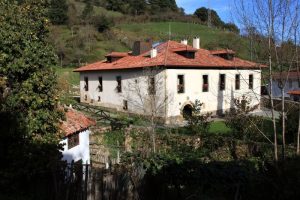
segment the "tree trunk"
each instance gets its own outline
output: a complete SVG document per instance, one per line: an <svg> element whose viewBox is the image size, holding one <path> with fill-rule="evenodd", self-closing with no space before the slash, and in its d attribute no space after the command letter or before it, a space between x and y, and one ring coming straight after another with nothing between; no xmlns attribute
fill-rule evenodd
<svg viewBox="0 0 300 200"><path fill-rule="evenodd" d="M151 119L151 129L152 141L153 153L156 153L156 144L155 129L154 117L152 114Z"/></svg>
<svg viewBox="0 0 300 200"><path fill-rule="evenodd" d="M271 0L269 0L268 2L269 12L270 10L269 19L269 27L270 25L268 36L269 63L269 78L270 90L269 94L271 106L272 117L274 136L274 160L277 161L278 161L278 151L277 138L276 121L274 113L274 105L272 93L273 86L272 79L272 57L271 53L272 45L272 41L274 30L274 13L272 5L273 5L273 1Z"/></svg>
<svg viewBox="0 0 300 200"><path fill-rule="evenodd" d="M299 157L300 153L300 103L299 103L298 107L299 111L298 109L299 114L298 121L298 126L297 141L297 154Z"/></svg>
<svg viewBox="0 0 300 200"><path fill-rule="evenodd" d="M284 90L284 85L282 85L281 92L282 101L281 99L282 107L281 111L282 117L282 160L286 159L285 158L285 147L286 143L285 138L285 117L286 119L285 114L285 105Z"/></svg>

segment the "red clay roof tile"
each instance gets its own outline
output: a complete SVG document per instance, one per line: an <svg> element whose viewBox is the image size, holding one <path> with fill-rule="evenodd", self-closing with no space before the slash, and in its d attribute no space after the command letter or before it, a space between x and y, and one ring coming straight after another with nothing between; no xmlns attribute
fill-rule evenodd
<svg viewBox="0 0 300 200"><path fill-rule="evenodd" d="M65 114L66 114L66 120L61 123L60 129L64 132L65 136L68 136L77 132L82 131L86 129L91 126L96 125L96 121L86 116L82 113L73 109L69 108Z"/></svg>
<svg viewBox="0 0 300 200"><path fill-rule="evenodd" d="M300 95L300 90L291 90L293 91L288 91L288 94L293 95L298 95L296 96Z"/></svg>
<svg viewBox="0 0 300 200"><path fill-rule="evenodd" d="M161 44L156 47L158 53L156 57L152 58L148 57L149 51L137 56L129 55L111 63L104 61L106 60L87 65L74 70L76 72L92 71L109 70L131 69L136 68L152 67L156 66L173 67L203 68L244 68L246 69L250 68L259 69L266 66L252 62L240 59L235 57L233 60L228 60L212 55L211 51L203 49L198 49L195 53L195 58L191 59L183 56L176 53L178 49L184 49L195 50L194 48L188 45L185 45L175 41L168 41Z"/></svg>

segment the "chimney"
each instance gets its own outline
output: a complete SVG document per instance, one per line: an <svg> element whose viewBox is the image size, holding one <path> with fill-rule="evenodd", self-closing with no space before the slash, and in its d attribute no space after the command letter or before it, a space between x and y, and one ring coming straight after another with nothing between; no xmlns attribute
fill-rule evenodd
<svg viewBox="0 0 300 200"><path fill-rule="evenodd" d="M157 56L157 49L153 48L150 50L150 57L153 58Z"/></svg>
<svg viewBox="0 0 300 200"><path fill-rule="evenodd" d="M188 43L187 39L183 39L182 41L181 39L181 44L187 45Z"/></svg>
<svg viewBox="0 0 300 200"><path fill-rule="evenodd" d="M150 41L146 42L139 41L135 41L133 47L132 55L135 56L137 56L146 52L150 50L151 50L152 46L151 42Z"/></svg>
<svg viewBox="0 0 300 200"><path fill-rule="evenodd" d="M200 49L200 38L199 37L195 37L194 39L193 37L193 48L198 49Z"/></svg>

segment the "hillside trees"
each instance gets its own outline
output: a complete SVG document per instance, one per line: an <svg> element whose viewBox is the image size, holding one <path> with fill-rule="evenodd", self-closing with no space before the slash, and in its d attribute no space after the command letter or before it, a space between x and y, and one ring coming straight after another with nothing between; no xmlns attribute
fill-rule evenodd
<svg viewBox="0 0 300 200"><path fill-rule="evenodd" d="M59 131L58 127L62 114L58 109L58 93L56 85L56 77L51 67L55 65L57 57L50 45L46 42L48 30L47 28L48 24L45 2L40 0L27 0L22 3L18 4L14 1L9 0L5 0L0 2L0 74L2 86L6 92L5 97L1 102L0 111L0 160L7 165L0 165L1 177L6 177L1 180L0 184L2 189L3 184L7 187L10 181L14 181L14 188L20 183L14 178L20 178L26 175L27 177L39 170L43 169L45 170L59 160L58 147Z"/></svg>
<svg viewBox="0 0 300 200"><path fill-rule="evenodd" d="M48 11L48 16L52 23L55 24L64 24L67 22L68 18L67 11L68 13L68 6L66 0L51 0L50 3Z"/></svg>

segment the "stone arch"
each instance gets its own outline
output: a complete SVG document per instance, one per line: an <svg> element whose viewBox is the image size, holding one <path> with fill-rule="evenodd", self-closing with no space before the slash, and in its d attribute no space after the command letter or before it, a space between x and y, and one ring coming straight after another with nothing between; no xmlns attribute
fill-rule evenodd
<svg viewBox="0 0 300 200"><path fill-rule="evenodd" d="M184 119L186 119L190 116L192 115L193 103L189 101L189 102L184 103L181 109L181 113Z"/></svg>

